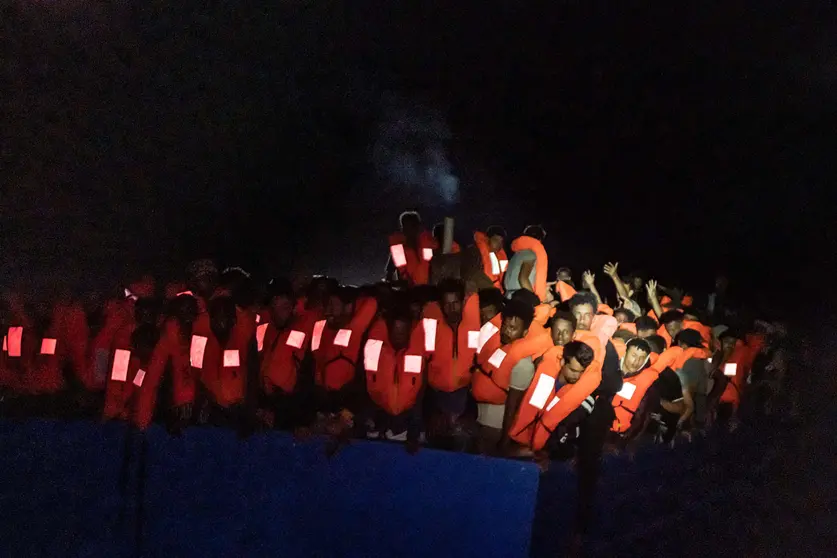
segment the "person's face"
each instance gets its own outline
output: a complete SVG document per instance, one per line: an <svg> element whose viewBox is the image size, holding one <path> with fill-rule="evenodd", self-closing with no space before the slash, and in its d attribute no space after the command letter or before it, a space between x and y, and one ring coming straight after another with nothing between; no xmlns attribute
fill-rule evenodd
<svg viewBox="0 0 837 558"><path fill-rule="evenodd" d="M631 280L631 286L633 290L633 292L641 292L643 288L644 284L644 282L643 278L639 277L633 277Z"/></svg>
<svg viewBox="0 0 837 558"><path fill-rule="evenodd" d="M235 323L235 319L234 308L231 309L226 306L220 306L214 308L210 315L211 329L215 332L230 332Z"/></svg>
<svg viewBox="0 0 837 558"><path fill-rule="evenodd" d="M411 219L404 222L403 228L403 232L405 236L412 238L417 237L419 234L421 229L420 222Z"/></svg>
<svg viewBox="0 0 837 558"><path fill-rule="evenodd" d="M665 325L665 328L667 332L672 339L683 329L683 322L679 320L675 320Z"/></svg>
<svg viewBox="0 0 837 558"><path fill-rule="evenodd" d="M558 281L562 281L567 283L569 284L572 280L571 274L566 270L562 270L558 272L556 277Z"/></svg>
<svg viewBox="0 0 837 558"><path fill-rule="evenodd" d="M562 319L555 319L552 324L551 331L553 343L557 346L564 346L570 342L574 334L574 329L572 324L570 321Z"/></svg>
<svg viewBox="0 0 837 558"><path fill-rule="evenodd" d="M725 292L728 286L728 279L724 276L718 276L715 281L716 291L721 293Z"/></svg>
<svg viewBox="0 0 837 558"><path fill-rule="evenodd" d="M656 330L652 329L638 329L637 332L637 336L642 339L649 337L656 334Z"/></svg>
<svg viewBox="0 0 837 558"><path fill-rule="evenodd" d="M623 360L622 369L624 374L633 374L639 372L641 368L644 364L648 356L648 353L635 346L629 346Z"/></svg>
<svg viewBox="0 0 837 558"><path fill-rule="evenodd" d="M462 318L462 301L458 293L449 292L442 295L442 310L447 322L451 324L457 324L461 322Z"/></svg>
<svg viewBox="0 0 837 558"><path fill-rule="evenodd" d="M618 311L618 310L614 312L614 316L617 321L618 324L622 324L628 321L629 316L624 312Z"/></svg>
<svg viewBox="0 0 837 558"><path fill-rule="evenodd" d="M294 305L292 301L287 296L276 296L271 300L270 309L271 319L276 327L280 329L285 327L290 321L293 315Z"/></svg>
<svg viewBox="0 0 837 558"><path fill-rule="evenodd" d="M501 344L506 345L524 337L527 331L524 326L524 322L521 318L514 316L503 318L500 332L501 338Z"/></svg>
<svg viewBox="0 0 837 558"><path fill-rule="evenodd" d="M574 384L579 380L585 369L578 361L575 357L568 360L562 359L562 364L561 375L568 384Z"/></svg>
<svg viewBox="0 0 837 558"><path fill-rule="evenodd" d="M497 252L504 248L504 238L499 235L494 235L489 238L489 247L492 252Z"/></svg>
<svg viewBox="0 0 837 558"><path fill-rule="evenodd" d="M410 323L403 320L395 320L390 324L389 333L390 341L394 349L399 350L407 347L409 343L410 333Z"/></svg>
<svg viewBox="0 0 837 558"><path fill-rule="evenodd" d="M481 324L485 324L495 317L499 313L499 309L493 305L488 305L480 308L480 316Z"/></svg>
<svg viewBox="0 0 837 558"><path fill-rule="evenodd" d="M339 329L346 323L351 315L352 309L352 304L344 304L338 296L330 296L327 302L324 314L328 325L334 329Z"/></svg>
<svg viewBox="0 0 837 558"><path fill-rule="evenodd" d="M593 319L596 314L596 310L591 304L581 304L576 306L571 310L577 322L576 330L589 331Z"/></svg>
<svg viewBox="0 0 837 558"><path fill-rule="evenodd" d="M735 347L736 341L733 337L726 337L721 340L722 350L725 358L728 358L732 353Z"/></svg>

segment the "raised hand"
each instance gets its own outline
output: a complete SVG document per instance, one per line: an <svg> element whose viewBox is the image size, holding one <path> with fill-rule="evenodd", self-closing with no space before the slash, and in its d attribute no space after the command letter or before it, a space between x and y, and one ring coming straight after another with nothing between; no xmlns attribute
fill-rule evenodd
<svg viewBox="0 0 837 558"><path fill-rule="evenodd" d="M649 300L656 300L657 283L656 280L650 279L646 284L646 289Z"/></svg>
<svg viewBox="0 0 837 558"><path fill-rule="evenodd" d="M594 283L595 279L595 275L588 270L583 273L582 279L583 283L587 288L592 290Z"/></svg>
<svg viewBox="0 0 837 558"><path fill-rule="evenodd" d="M603 269L604 273L612 278L617 276L618 271L617 270L618 266L618 262L614 263L610 263L605 264Z"/></svg>

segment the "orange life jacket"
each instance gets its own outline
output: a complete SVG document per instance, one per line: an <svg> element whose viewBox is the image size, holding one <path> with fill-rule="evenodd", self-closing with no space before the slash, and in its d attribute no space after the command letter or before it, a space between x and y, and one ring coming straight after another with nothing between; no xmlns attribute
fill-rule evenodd
<svg viewBox="0 0 837 558"><path fill-rule="evenodd" d="M313 326L311 340L311 348L314 356L315 366L315 381L317 385L331 391L336 391L341 389L354 379L364 335L372 321L377 311L377 301L373 298L366 298L358 301L355 312L347 327L336 331L327 326L326 320L318 320Z"/></svg>
<svg viewBox="0 0 837 558"><path fill-rule="evenodd" d="M498 314L481 326L479 333L478 346L476 358L477 359L484 355L486 359L497 349L501 347L500 336L500 330L502 323L502 313Z"/></svg>
<svg viewBox="0 0 837 558"><path fill-rule="evenodd" d="M428 370L428 384L437 391L450 392L468 386L471 380L471 371L479 345L480 335L479 300L476 293L468 296L463 305L462 318L455 331L447 322L438 303L432 302L425 306L422 323L424 348L430 359Z"/></svg>
<svg viewBox="0 0 837 558"><path fill-rule="evenodd" d="M632 332L635 336L637 333L637 328L635 323L631 322L623 322L623 323L619 325L618 329L623 329Z"/></svg>
<svg viewBox="0 0 837 558"><path fill-rule="evenodd" d="M428 284L429 280L430 264L434 253L435 239L429 232L423 230L418 239L419 245L417 250L407 245L405 236L400 231L389 236L390 253L393 264L398 271L399 278L405 280L411 286Z"/></svg>
<svg viewBox="0 0 837 558"><path fill-rule="evenodd" d="M555 312L555 308L548 304L542 304L535 307L535 315L525 337L529 344L532 353L528 355L535 359L540 357L549 349L554 346L551 335L551 330L546 327L546 323Z"/></svg>
<svg viewBox="0 0 837 558"><path fill-rule="evenodd" d="M104 389L107 380L108 366L113 347L113 341L116 334L120 329L133 322L134 318L134 301L131 297L120 300L111 300L106 303L104 311L104 324L90 343L89 358L82 382L88 391L100 391Z"/></svg>
<svg viewBox="0 0 837 558"><path fill-rule="evenodd" d="M263 388L266 394L272 394L277 388L286 393L293 393L295 389L301 364L310 345L311 331L302 317L298 316L291 321L291 325L280 331L272 323L266 322L257 325L257 338L260 331L264 332L262 343L263 349L260 353L261 361L260 367Z"/></svg>
<svg viewBox="0 0 837 558"><path fill-rule="evenodd" d="M111 364L105 392L105 404L102 415L106 419L116 418L137 423L137 412L140 390L149 388L147 381L150 360L143 363L131 347L131 337L135 329L133 325L129 325L118 332L114 339L114 352L111 358Z"/></svg>
<svg viewBox="0 0 837 558"><path fill-rule="evenodd" d="M659 371L654 367L648 367L637 374L623 378L623 385L620 391L614 396L612 403L616 417L610 431L620 433L627 431L639 406L647 391L659 376Z"/></svg>
<svg viewBox="0 0 837 558"><path fill-rule="evenodd" d="M21 387L21 391L34 394L55 394L64 388L63 366L67 353L67 345L59 340L58 327L50 326L40 341L38 350L33 355L24 377Z"/></svg>
<svg viewBox="0 0 837 558"><path fill-rule="evenodd" d="M410 409L415 405L422 387L423 373L428 363L428 359L425 355L425 346L424 329L421 323L414 325L408 347L395 351L389 340L386 321L379 318L370 328L364 350L363 358L367 391L371 399L382 409L392 416L396 416Z"/></svg>
<svg viewBox="0 0 837 558"><path fill-rule="evenodd" d="M489 240L485 233L478 231L474 233L475 244L479 250L485 275L491 279L495 287L502 289L503 278L508 265L508 257L504 249L501 248L497 253L490 250Z"/></svg>
<svg viewBox="0 0 837 558"><path fill-rule="evenodd" d="M517 252L525 250L530 250L534 252L536 257L535 273L535 281L533 285L534 291L541 301L545 301L547 296L547 285L548 258L542 243L534 238L524 235L514 240L511 246L513 251Z"/></svg>
<svg viewBox="0 0 837 558"><path fill-rule="evenodd" d="M597 313L604 314L611 316L613 316L614 312L612 308L606 304L600 303L597 307Z"/></svg>
<svg viewBox="0 0 837 558"><path fill-rule="evenodd" d="M571 298L577 293L576 289L567 283L563 281L557 281L555 285L555 289L558 294L560 298L561 302L565 302Z"/></svg>
<svg viewBox="0 0 837 558"><path fill-rule="evenodd" d="M553 347L545 353L533 379L521 403L513 424L508 434L515 441L534 450L542 449L552 433L564 419L585 402L598 388L601 381L605 350L597 336L589 331L575 331L574 340L582 341L593 349L594 359L575 384L565 385L556 392L555 387L557 378L560 373L564 347Z"/></svg>
<svg viewBox="0 0 837 558"><path fill-rule="evenodd" d="M228 407L244 401L247 385L248 360L250 356L250 348L255 336L255 320L253 314L236 307L236 322L225 345L221 345L211 330L209 313L200 314L194 325L190 346L190 361L193 375L198 378L219 406Z"/></svg>
<svg viewBox="0 0 837 558"><path fill-rule="evenodd" d="M706 347L711 347L712 335L711 329L709 326L705 325L700 322L691 320L684 320L683 325L683 329L692 329L699 332L704 343Z"/></svg>
<svg viewBox="0 0 837 558"><path fill-rule="evenodd" d="M40 346L40 340L27 316L20 315L12 317L11 324L7 329L3 337L3 362L0 368L0 387L5 387L17 392L24 393L28 391L27 375L32 366Z"/></svg>
<svg viewBox="0 0 837 558"><path fill-rule="evenodd" d="M471 388L474 399L478 402L494 404L505 404L510 384L512 369L521 359L532 356L532 341L524 337L501 347L496 350L484 360L478 360L477 366L471 382Z"/></svg>
<svg viewBox="0 0 837 558"><path fill-rule="evenodd" d="M611 342L614 348L615 349L620 360L625 357L627 347L626 343L623 339L619 338L612 338Z"/></svg>

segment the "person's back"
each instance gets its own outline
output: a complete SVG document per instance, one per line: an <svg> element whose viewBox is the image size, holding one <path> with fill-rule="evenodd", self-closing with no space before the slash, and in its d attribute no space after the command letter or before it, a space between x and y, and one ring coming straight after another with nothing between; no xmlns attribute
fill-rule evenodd
<svg viewBox="0 0 837 558"><path fill-rule="evenodd" d="M534 251L530 250L523 250L514 253L509 262L506 272L504 276L503 285L506 296L509 300L515 292L523 288L519 279L520 273L523 266L527 265L531 270L528 275L530 284L534 284L536 275L536 256Z"/></svg>

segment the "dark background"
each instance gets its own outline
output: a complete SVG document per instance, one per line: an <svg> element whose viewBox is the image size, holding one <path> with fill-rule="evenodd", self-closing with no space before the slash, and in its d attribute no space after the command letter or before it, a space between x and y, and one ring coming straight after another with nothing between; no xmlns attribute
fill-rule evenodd
<svg viewBox="0 0 837 558"><path fill-rule="evenodd" d="M164 278L180 272L186 259L206 255L266 273L329 272L356 283L378 278L386 259L386 238L402 208L420 208L428 221L455 214L459 242L468 242L472 229L500 222L516 234L527 222L546 225L552 268L565 263L577 271L619 258L625 271L642 267L664 281L709 289L715 269L728 269L737 283L779 302L812 280L825 280L835 271L834 197L832 191L837 65L837 12L826 3L769 1L731 7L728 2L676 7L670 2L555 2L532 5L509 2L395 2L351 1L102 3L70 1L2 3L2 75L2 137L0 283L21 284L30 291L58 282L85 287L129 278L147 269ZM452 175L459 181L459 202L445 204L438 189Z"/></svg>

